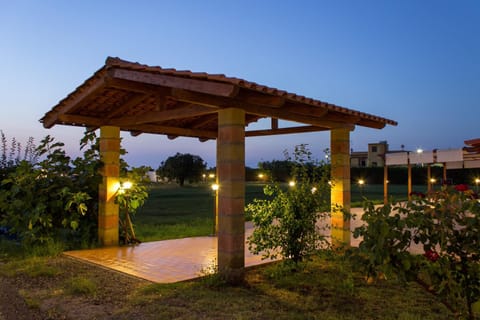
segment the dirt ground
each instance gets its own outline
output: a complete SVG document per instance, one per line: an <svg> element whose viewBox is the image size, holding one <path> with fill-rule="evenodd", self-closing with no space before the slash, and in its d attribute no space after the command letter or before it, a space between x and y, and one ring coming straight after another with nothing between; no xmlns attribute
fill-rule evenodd
<svg viewBox="0 0 480 320"><path fill-rule="evenodd" d="M47 319L130 319L134 318L138 320L142 319L140 310L135 310L134 306L127 304L128 298L137 288L151 284L149 282L116 272L75 260L71 258L62 256L48 259L47 265L56 271L54 275L29 275L22 273L14 275L8 275L0 273L0 320ZM95 283L94 293L85 294L77 292L70 293L68 283L74 279L89 279L89 283Z"/></svg>

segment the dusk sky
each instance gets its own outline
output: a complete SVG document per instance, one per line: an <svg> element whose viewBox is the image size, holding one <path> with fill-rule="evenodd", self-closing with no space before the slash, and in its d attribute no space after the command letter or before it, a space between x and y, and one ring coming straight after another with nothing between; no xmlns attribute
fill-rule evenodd
<svg viewBox="0 0 480 320"><path fill-rule="evenodd" d="M0 0L0 128L10 140L13 136L24 144L31 135L38 142L48 134L66 143L68 153L76 157L84 129L64 126L45 129L38 120L48 111L103 65L108 56L154 66L199 72L220 73L288 91L334 104L398 121L399 125L380 130L358 127L351 133L351 147L355 151L367 150L367 143L387 140L391 149L438 149L461 148L464 140L480 137L480 1L472 0L447 1L437 0L321 1L226 1L172 1L93 1L22 1ZM125 132L122 143L129 153L125 158L132 166L149 165L156 169L162 160L178 152L200 155L211 166L215 166L215 141L202 143L192 137L169 140L164 136L145 134L134 138ZM246 142L246 164L255 167L260 160L283 159L283 150L305 142L320 159L324 149L329 147L329 132L249 138ZM261 121L256 126L267 124Z"/></svg>

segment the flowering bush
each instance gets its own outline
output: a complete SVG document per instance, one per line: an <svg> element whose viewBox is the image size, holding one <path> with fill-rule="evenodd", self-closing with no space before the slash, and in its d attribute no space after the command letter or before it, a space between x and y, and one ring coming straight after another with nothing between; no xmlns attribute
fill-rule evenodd
<svg viewBox="0 0 480 320"><path fill-rule="evenodd" d="M354 236L363 238L354 256L370 277L380 274L395 274L404 280L416 279L422 281L431 289L455 306L465 306L464 311L474 320L472 306L480 297L480 203L476 200L473 192L465 184L452 187L443 187L440 191L428 194L426 198L416 197L411 201L404 204L388 204L382 207L376 208L367 202L362 220L367 224L354 230ZM424 250L424 255L414 255L410 253L415 244Z"/></svg>
<svg viewBox="0 0 480 320"><path fill-rule="evenodd" d="M427 250L424 254L424 255L428 260L432 262L436 262L439 258L440 257L438 253L432 250Z"/></svg>

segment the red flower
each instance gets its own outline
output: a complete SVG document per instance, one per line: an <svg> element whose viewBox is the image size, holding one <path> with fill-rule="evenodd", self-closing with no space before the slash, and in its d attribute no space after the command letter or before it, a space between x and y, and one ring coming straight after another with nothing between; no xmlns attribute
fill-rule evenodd
<svg viewBox="0 0 480 320"><path fill-rule="evenodd" d="M469 186L465 184L460 184L455 186L455 190L459 191L460 192L464 192L469 190Z"/></svg>
<svg viewBox="0 0 480 320"><path fill-rule="evenodd" d="M438 260L440 256L439 255L439 254L432 250L427 250L424 254L425 257L432 262L434 262Z"/></svg>

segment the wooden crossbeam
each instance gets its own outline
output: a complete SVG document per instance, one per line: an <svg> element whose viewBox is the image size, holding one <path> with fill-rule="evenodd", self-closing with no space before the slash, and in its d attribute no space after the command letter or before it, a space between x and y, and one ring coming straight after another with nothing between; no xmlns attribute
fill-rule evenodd
<svg viewBox="0 0 480 320"><path fill-rule="evenodd" d="M235 99L231 98L230 99L184 90L172 90L172 96L181 101L186 101L200 105L223 108L228 108L232 107L242 109L249 113L263 117L271 117L327 128L348 128L353 131L354 123L336 121L322 118L328 113L323 109L318 108L318 116L304 114L295 112L293 108L289 110L285 110L284 108L272 108L256 105Z"/></svg>
<svg viewBox="0 0 480 320"><path fill-rule="evenodd" d="M162 111L152 111L146 112L136 116L128 116L119 118L115 118L109 119L109 124L119 126L132 125L137 125L145 123L161 122L165 121L198 116L214 113L218 110L217 109L203 106L188 105L188 106L180 108L176 108Z"/></svg>
<svg viewBox="0 0 480 320"><path fill-rule="evenodd" d="M325 128L314 126L297 126L295 127L280 128L274 129L258 130L246 131L245 134L246 137L263 136L276 135L287 134L291 134L311 132L326 131L330 130L329 128Z"/></svg>
<svg viewBox="0 0 480 320"><path fill-rule="evenodd" d="M167 126L163 126L147 124L140 125L134 125L122 126L121 130L134 132L139 131L144 133L163 134L169 136L177 136L194 137L199 138L197 137L212 139L216 139L217 135L217 131L206 130L185 128Z"/></svg>

